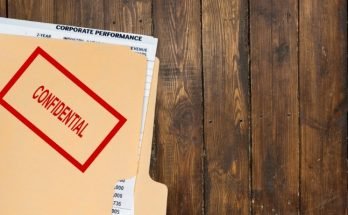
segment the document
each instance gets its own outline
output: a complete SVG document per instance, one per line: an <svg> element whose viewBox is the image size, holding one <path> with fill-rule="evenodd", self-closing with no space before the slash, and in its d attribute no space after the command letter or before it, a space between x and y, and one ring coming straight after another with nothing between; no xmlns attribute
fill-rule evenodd
<svg viewBox="0 0 348 215"><path fill-rule="evenodd" d="M140 132L143 97L147 64L145 56L134 53L125 47L93 43L79 43L54 39L48 40L19 36L0 35L1 52L0 75L0 138L1 142L0 157L1 180L0 185L0 214L10 214L14 215L33 213L37 215L56 214L92 214L110 214L112 189L115 185L115 181L136 175L138 163L137 149L139 137L132 134ZM22 196L26 197L24 201L17 200Z"/></svg>
<svg viewBox="0 0 348 215"><path fill-rule="evenodd" d="M121 45L127 46L133 51L145 55L147 59L147 73L144 94L144 99L139 146L140 150L144 129L146 113L147 113L149 96L151 88L157 44L157 39L149 36L107 31L95 29L55 24L50 24L19 20L0 18L0 33L9 34L30 36L34 37L51 38L87 42L96 42ZM113 207L113 214L134 214L134 189L136 178L133 177L129 179L119 181L115 187Z"/></svg>

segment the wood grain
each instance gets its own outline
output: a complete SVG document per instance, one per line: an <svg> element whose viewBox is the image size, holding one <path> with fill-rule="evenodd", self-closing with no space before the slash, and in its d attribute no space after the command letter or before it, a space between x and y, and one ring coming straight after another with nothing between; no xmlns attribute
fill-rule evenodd
<svg viewBox="0 0 348 215"><path fill-rule="evenodd" d="M301 209L304 214L348 214L347 203L347 138L347 25L347 2L343 0L305 0L300 2L300 79L300 102L301 124L301 167Z"/></svg>
<svg viewBox="0 0 348 215"><path fill-rule="evenodd" d="M202 181L202 162L203 136L202 123L203 119L202 98L201 41L200 6L200 2L195 0L156 0L153 2L154 22L154 30L155 36L159 38L159 42L158 55L161 60L160 69L159 85L157 101L156 126L156 164L152 166L156 170L155 177L159 181L166 184L169 190L167 215L188 214L202 214L203 198Z"/></svg>
<svg viewBox="0 0 348 215"><path fill-rule="evenodd" d="M297 0L280 1L276 0L251 0L250 9L251 65L251 89L252 111L252 193L252 209L254 214L297 214L299 206L298 194L299 190L299 123L298 82L297 26L298 20Z"/></svg>
<svg viewBox="0 0 348 215"><path fill-rule="evenodd" d="M65 0L55 4L56 23L61 23L96 28L100 28L110 30L134 33L138 33L148 35L152 35L152 25L151 2L150 0L138 1L133 0L129 1L99 0L89 1L85 0L75 1Z"/></svg>
<svg viewBox="0 0 348 215"><path fill-rule="evenodd" d="M63 24L80 26L92 28L104 28L104 20L108 18L106 14L103 13L104 7L103 0L92 0L94 1L80 0L75 1L67 0L60 0L58 1L54 1L54 22L57 23Z"/></svg>
<svg viewBox="0 0 348 215"><path fill-rule="evenodd" d="M248 6L247 1L235 0L231 1L225 0L214 1L210 0L203 0L202 11L203 64L204 78L204 128L206 152L205 195L206 214L248 214L250 205L249 198L249 166L250 126L249 84L248 45Z"/></svg>
<svg viewBox="0 0 348 215"><path fill-rule="evenodd" d="M153 26L152 19L152 0L142 0L140 1L136 0L122 1L108 0L104 0L104 6L105 20L104 18L105 28L108 29L124 32L129 32L148 35L152 35L152 30Z"/></svg>
<svg viewBox="0 0 348 215"><path fill-rule="evenodd" d="M9 13L10 17L15 18L65 24L96 28L100 28L112 30L130 32L151 35L152 31L152 25L151 0L137 1L133 0L129 1L99 0L90 1L86 0L76 0L78 1L64 0L57 1L51 0L11 0L9 3Z"/></svg>
<svg viewBox="0 0 348 215"><path fill-rule="evenodd" d="M6 17L7 15L7 5L6 0L0 0L0 16L2 17Z"/></svg>
<svg viewBox="0 0 348 215"><path fill-rule="evenodd" d="M50 22L54 22L54 0L8 0L8 17L13 18L30 20L35 21Z"/></svg>
<svg viewBox="0 0 348 215"><path fill-rule="evenodd" d="M343 0L230 0L165 0L75 0L0 0L0 15L15 18L147 34L155 33L159 40L158 55L161 61L156 112L153 158L151 170L153 177L169 187L168 214L321 214L325 215L348 214L347 165L347 112L348 108L347 69L347 2ZM250 51L248 45L250 36Z"/></svg>

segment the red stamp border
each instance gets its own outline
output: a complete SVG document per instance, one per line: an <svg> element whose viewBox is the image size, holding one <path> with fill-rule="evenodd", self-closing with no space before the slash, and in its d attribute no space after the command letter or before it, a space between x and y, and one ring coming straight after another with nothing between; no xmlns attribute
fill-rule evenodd
<svg viewBox="0 0 348 215"><path fill-rule="evenodd" d="M128 120L118 112L110 105L95 93L70 72L40 47L37 47L34 51L6 85L0 92L0 104L11 113L19 120L40 137L45 141L53 148L70 162L77 168L84 173L101 152L106 146L125 123ZM78 161L55 142L37 127L16 110L8 103L4 99L4 97L8 92L11 88L27 69L38 56L41 56L49 62L70 80L73 82L109 112L119 120L119 121L108 134L97 148L83 164Z"/></svg>

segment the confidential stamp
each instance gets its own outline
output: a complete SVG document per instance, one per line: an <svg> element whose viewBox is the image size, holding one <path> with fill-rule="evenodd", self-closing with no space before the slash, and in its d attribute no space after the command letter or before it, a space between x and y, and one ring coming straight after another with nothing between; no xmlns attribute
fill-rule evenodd
<svg viewBox="0 0 348 215"><path fill-rule="evenodd" d="M82 172L85 172L92 163L126 122L126 118L91 89L72 73L46 52L38 46L6 85L0 92L0 104L6 109L15 117L30 129L67 160Z"/></svg>

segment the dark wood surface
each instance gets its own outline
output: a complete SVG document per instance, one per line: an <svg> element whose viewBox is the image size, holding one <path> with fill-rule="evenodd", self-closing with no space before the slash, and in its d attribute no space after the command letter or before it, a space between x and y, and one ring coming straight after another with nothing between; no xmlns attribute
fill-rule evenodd
<svg viewBox="0 0 348 215"><path fill-rule="evenodd" d="M153 13L154 35L159 38L158 56L161 60L157 99L156 124L154 152L154 157L152 167L153 177L157 180L166 184L169 190L173 190L173 192L169 192L168 201L176 204L168 204L168 214L201 214L203 205L203 170L202 162L203 146L203 135L202 76L201 53L201 38L200 9L200 2L193 0L155 0L153 3Z"/></svg>
<svg viewBox="0 0 348 215"><path fill-rule="evenodd" d="M7 9L6 0L0 0L0 16L5 17L8 15L5 13L7 13Z"/></svg>
<svg viewBox="0 0 348 215"><path fill-rule="evenodd" d="M151 168L151 174L154 179L167 185L169 189L167 214L212 214L303 214L348 215L347 120L348 101L347 78L347 1L340 0L141 0L0 0L0 15L15 18L107 29L153 35L159 38L158 56L161 61Z"/></svg>
<svg viewBox="0 0 348 215"><path fill-rule="evenodd" d="M347 201L347 104L347 2L343 0L305 0L300 2L300 23L299 27L300 53L300 86L300 95L301 157L301 210L307 214L348 214Z"/></svg>
<svg viewBox="0 0 348 215"><path fill-rule="evenodd" d="M298 194L299 184L299 112L298 89L298 41L297 37L298 7L296 0L285 0L281 1L275 0L270 1L250 0L250 39L251 61L251 99L252 109L251 113L252 125L252 202L252 211L256 214L297 214L299 206Z"/></svg>
<svg viewBox="0 0 348 215"><path fill-rule="evenodd" d="M204 159L205 209L206 214L248 214L250 205L249 176L250 118L249 84L248 41L248 2L240 0L232 2L228 0L203 0L202 11L203 64L204 84L204 119L205 155Z"/></svg>

